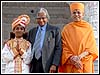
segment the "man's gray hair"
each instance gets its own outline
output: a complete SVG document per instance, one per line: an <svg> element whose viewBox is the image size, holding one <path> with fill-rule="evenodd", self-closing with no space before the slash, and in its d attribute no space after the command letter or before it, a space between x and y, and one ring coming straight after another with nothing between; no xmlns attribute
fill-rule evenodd
<svg viewBox="0 0 100 75"><path fill-rule="evenodd" d="M49 20L50 18L48 11L44 8L38 8L36 12L36 19L38 17L38 13L44 13Z"/></svg>

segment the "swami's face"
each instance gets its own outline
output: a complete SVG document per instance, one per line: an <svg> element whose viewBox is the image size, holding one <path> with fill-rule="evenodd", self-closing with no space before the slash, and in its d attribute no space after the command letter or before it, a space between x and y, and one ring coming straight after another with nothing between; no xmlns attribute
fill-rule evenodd
<svg viewBox="0 0 100 75"><path fill-rule="evenodd" d="M71 13L71 18L72 16L73 21L81 21L83 19L84 13L77 9L75 10Z"/></svg>
<svg viewBox="0 0 100 75"><path fill-rule="evenodd" d="M15 37L19 38L22 37L25 31L25 28L23 26L19 25L17 25L13 30L14 35L15 33Z"/></svg>

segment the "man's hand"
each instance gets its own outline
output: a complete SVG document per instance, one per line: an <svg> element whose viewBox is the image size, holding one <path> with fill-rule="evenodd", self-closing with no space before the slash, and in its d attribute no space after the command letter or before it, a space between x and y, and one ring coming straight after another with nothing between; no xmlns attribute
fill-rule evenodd
<svg viewBox="0 0 100 75"><path fill-rule="evenodd" d="M82 62L80 60L79 56L71 56L70 58L70 62L74 65L75 65L76 68L81 69L82 69Z"/></svg>
<svg viewBox="0 0 100 75"><path fill-rule="evenodd" d="M71 56L70 58L70 62L74 65L76 62L80 60L81 59L77 56Z"/></svg>
<svg viewBox="0 0 100 75"><path fill-rule="evenodd" d="M75 67L79 69L83 69L83 66L81 61L77 61L74 65L75 65Z"/></svg>
<svg viewBox="0 0 100 75"><path fill-rule="evenodd" d="M87 55L89 55L89 52L87 51L84 52L79 55L80 60L81 59Z"/></svg>
<svg viewBox="0 0 100 75"><path fill-rule="evenodd" d="M50 68L49 73L55 73L56 71L56 66L54 65L53 64Z"/></svg>

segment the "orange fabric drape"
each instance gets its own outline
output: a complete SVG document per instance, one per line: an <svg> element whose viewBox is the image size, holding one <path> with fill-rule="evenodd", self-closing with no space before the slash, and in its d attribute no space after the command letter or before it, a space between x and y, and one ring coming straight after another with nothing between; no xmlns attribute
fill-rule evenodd
<svg viewBox="0 0 100 75"><path fill-rule="evenodd" d="M77 2L72 3L70 5L70 9L71 13L77 8L78 9L82 12L84 12L84 4Z"/></svg>
<svg viewBox="0 0 100 75"><path fill-rule="evenodd" d="M61 65L59 67L59 72L73 73L74 71L74 73L77 72L75 73L82 72L80 73L85 72L94 72L93 66L93 62L98 56L97 48L96 46L96 42L94 36L93 30L90 24L87 22L83 20L82 20L78 22L72 22L65 26L62 31L62 50ZM69 57L73 55L78 55L85 51L85 50L89 52L89 55L88 55L81 60L83 65L83 69L82 70L78 70L74 65L70 64Z"/></svg>

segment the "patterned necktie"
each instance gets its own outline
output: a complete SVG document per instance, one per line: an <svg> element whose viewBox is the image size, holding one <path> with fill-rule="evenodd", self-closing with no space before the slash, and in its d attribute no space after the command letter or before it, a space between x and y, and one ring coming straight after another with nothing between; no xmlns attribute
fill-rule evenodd
<svg viewBox="0 0 100 75"><path fill-rule="evenodd" d="M41 34L42 30L41 28L40 28L36 39L34 44L35 56L37 60L41 57L41 48L42 50L41 45L41 41L42 37L41 39L42 32Z"/></svg>

